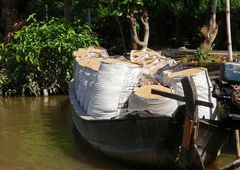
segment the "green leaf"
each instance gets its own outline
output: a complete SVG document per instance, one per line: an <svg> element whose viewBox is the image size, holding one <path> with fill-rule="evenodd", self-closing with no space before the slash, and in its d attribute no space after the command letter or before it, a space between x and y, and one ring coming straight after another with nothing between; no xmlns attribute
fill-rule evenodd
<svg viewBox="0 0 240 170"><path fill-rule="evenodd" d="M144 6L144 2L140 0L138 0L136 3L139 5Z"/></svg>
<svg viewBox="0 0 240 170"><path fill-rule="evenodd" d="M123 4L127 4L132 1L127 0L123 0L122 4L123 2Z"/></svg>
<svg viewBox="0 0 240 170"><path fill-rule="evenodd" d="M27 19L27 22L32 21L33 22L37 22L36 19L35 15L36 17L36 13L31 14Z"/></svg>

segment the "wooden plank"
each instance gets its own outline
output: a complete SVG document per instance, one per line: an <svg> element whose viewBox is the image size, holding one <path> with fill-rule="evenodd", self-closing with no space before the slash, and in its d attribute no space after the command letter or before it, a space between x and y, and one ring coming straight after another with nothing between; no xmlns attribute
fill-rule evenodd
<svg viewBox="0 0 240 170"><path fill-rule="evenodd" d="M189 76L190 77L185 77L181 79L181 81L183 88L186 104L186 114L192 119L190 120L195 120L195 119L198 115L197 111L196 110L196 105L197 107L196 103L197 95L196 88L193 81L191 77Z"/></svg>
<svg viewBox="0 0 240 170"><path fill-rule="evenodd" d="M184 127L182 141L182 146L185 150L189 150L190 148L190 144L192 133L193 125L193 121L189 118L191 117L187 116L185 118Z"/></svg>
<svg viewBox="0 0 240 170"><path fill-rule="evenodd" d="M170 93L162 91L156 90L157 89L152 89L151 92L153 94L161 95L162 96L173 99L184 102L186 102L185 97ZM196 104L199 105L212 108L214 107L213 103L208 102L204 101L196 100Z"/></svg>
<svg viewBox="0 0 240 170"><path fill-rule="evenodd" d="M191 142L194 137L194 134L197 133L195 130L193 135L193 129L195 122L195 121L198 116L198 112L196 108L196 103L197 95L195 86L193 80L192 81L191 77L184 77L181 81L183 88L185 98L186 106L186 114L185 118L183 134L182 141L182 146L185 150L189 150L191 146L192 149L193 143L191 143Z"/></svg>
<svg viewBox="0 0 240 170"><path fill-rule="evenodd" d="M197 144L198 138L199 124L199 117L197 117L195 121L194 134L194 144Z"/></svg>

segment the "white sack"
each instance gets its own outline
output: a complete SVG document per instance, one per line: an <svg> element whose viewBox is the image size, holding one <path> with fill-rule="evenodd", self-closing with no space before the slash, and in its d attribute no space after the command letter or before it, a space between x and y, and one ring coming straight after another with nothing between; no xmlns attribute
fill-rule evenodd
<svg viewBox="0 0 240 170"><path fill-rule="evenodd" d="M90 68L85 67L81 67L80 65L79 69L78 78L79 82L78 80L77 96L77 99L80 103L80 105L83 109L84 105L85 97L86 95L88 82L92 75L96 74L96 71Z"/></svg>
<svg viewBox="0 0 240 170"><path fill-rule="evenodd" d="M129 111L138 110L146 110L152 113L152 116L166 116L171 117L175 115L175 112L178 106L178 105L177 101L172 99L163 97L160 99L151 99L145 98L138 96L135 94L131 94L129 98Z"/></svg>
<svg viewBox="0 0 240 170"><path fill-rule="evenodd" d="M138 66L134 65L114 63L110 63L102 62L94 83L92 87L91 95L89 100L88 109L88 114L93 117L99 119L109 119L118 116L120 111L126 109L126 102L129 96L133 90L137 83L142 71Z"/></svg>
<svg viewBox="0 0 240 170"><path fill-rule="evenodd" d="M75 86L74 90L75 94L77 94L78 82L79 82L78 78L79 66L76 61L75 59L74 62L73 66L74 68L73 67L74 71L74 88Z"/></svg>
<svg viewBox="0 0 240 170"><path fill-rule="evenodd" d="M83 103L83 111L87 113L89 102L91 94L92 89L95 82L95 79L97 75L97 71L95 71L95 73L94 71L88 79L86 90Z"/></svg>
<svg viewBox="0 0 240 170"><path fill-rule="evenodd" d="M173 73L172 72L181 70L184 68L179 64L177 64L175 60L169 60L167 64L166 62L166 66L165 64L164 67L161 68L156 71L153 75L154 78L160 83L165 86L169 86L169 82L171 79L169 77L169 73Z"/></svg>
<svg viewBox="0 0 240 170"><path fill-rule="evenodd" d="M84 58L99 57L108 58L109 56L106 49L105 49L101 47L90 46L87 48L80 48L77 50L73 52L73 56L77 58Z"/></svg>
<svg viewBox="0 0 240 170"><path fill-rule="evenodd" d="M149 49L145 48L141 50L131 50L130 57L130 61L135 63L144 64L146 58L147 59L152 59L154 60L158 58L163 58L163 56L161 56L161 52L160 51L156 51Z"/></svg>
<svg viewBox="0 0 240 170"><path fill-rule="evenodd" d="M168 58L164 59L160 59L158 63L155 65L154 65L147 70L147 72L151 75L155 77L153 78L158 78L158 71L165 67L166 66L168 66L170 68L178 64L177 63L174 59L173 59Z"/></svg>
<svg viewBox="0 0 240 170"><path fill-rule="evenodd" d="M84 109L85 95L86 97L87 88L89 79L93 78L92 77L92 76L96 76L96 74L100 66L101 61L105 59L101 58L85 58L83 59L79 58L75 58L75 60L77 63L77 73L75 74L76 80L77 78L76 84L75 86L77 87L76 92L77 99L80 103L80 106ZM86 109L84 110L85 112L86 110Z"/></svg>
<svg viewBox="0 0 240 170"><path fill-rule="evenodd" d="M199 118L212 119L217 119L217 116L215 112L217 101L216 103L216 98L213 98L212 95L212 89L213 87L207 72L207 70L203 69L203 71L190 75L192 78L196 87L197 94L198 96L198 100L200 100L213 103L214 107L215 108L211 108L202 106L198 106ZM176 94L181 95L179 96L184 96L183 88L181 83L181 79L185 76L184 75L181 75L171 78L170 85L172 87ZM180 106L181 105L185 103L182 102L178 102Z"/></svg>

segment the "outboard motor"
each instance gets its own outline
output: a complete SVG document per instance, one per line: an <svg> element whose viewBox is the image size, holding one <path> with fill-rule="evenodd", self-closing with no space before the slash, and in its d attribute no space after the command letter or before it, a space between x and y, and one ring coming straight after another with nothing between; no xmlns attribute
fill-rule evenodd
<svg viewBox="0 0 240 170"><path fill-rule="evenodd" d="M229 62L222 64L220 67L220 79L216 81L216 83L214 86L213 93L213 97L214 97L223 104L225 112L225 118L230 118L230 119L239 121L240 119L240 62Z"/></svg>

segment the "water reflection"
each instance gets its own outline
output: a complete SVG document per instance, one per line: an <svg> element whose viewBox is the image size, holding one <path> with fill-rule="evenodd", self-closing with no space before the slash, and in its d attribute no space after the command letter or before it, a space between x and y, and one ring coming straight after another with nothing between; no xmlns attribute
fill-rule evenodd
<svg viewBox="0 0 240 170"><path fill-rule="evenodd" d="M135 168L112 161L101 154L93 150L81 137L74 127L72 122L71 115L73 111L67 96L51 96L47 97L4 98L0 98L0 169L7 170L25 169L34 170L56 169L67 170L133 170ZM218 166L222 166L224 162L229 162L236 156L228 153L220 157L215 164L211 165L208 169L217 169Z"/></svg>
<svg viewBox="0 0 240 170"><path fill-rule="evenodd" d="M105 169L109 170L112 169L126 169L128 168L111 161L95 153L82 139L74 129L71 118L72 109L69 103L67 96L53 96L55 97L23 98L1 98L0 103L0 169L9 170L14 169L74 169L98 170Z"/></svg>

